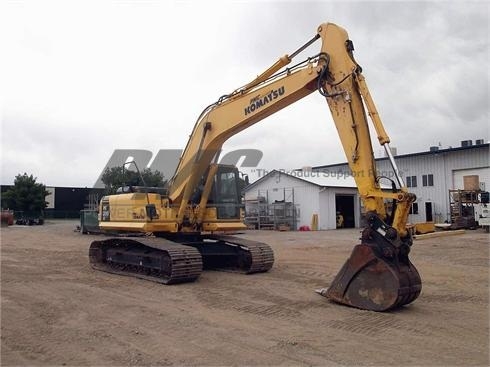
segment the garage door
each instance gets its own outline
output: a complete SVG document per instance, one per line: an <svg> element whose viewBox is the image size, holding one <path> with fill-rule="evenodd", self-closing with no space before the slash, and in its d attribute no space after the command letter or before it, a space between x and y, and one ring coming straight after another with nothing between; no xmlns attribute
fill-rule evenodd
<svg viewBox="0 0 490 367"><path fill-rule="evenodd" d="M463 177L470 175L479 175L480 186L482 190L490 191L490 167L484 168L471 169L459 170L453 170L453 189L464 189L463 182Z"/></svg>

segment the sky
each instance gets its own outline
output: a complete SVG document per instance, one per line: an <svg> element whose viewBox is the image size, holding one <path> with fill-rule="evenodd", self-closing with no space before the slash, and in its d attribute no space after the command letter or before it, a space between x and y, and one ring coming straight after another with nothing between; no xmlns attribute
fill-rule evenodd
<svg viewBox="0 0 490 367"><path fill-rule="evenodd" d="M451 2L253 1L4 1L0 2L0 58L1 184L12 184L16 174L27 172L48 186L92 187L115 149L144 149L156 153L161 149L183 149L200 112L220 97L249 82L285 54L290 54L314 36L319 25L327 21L345 27L354 43L356 60L360 64L383 123L398 154L425 151L435 145L445 148L459 146L462 140L489 139L489 1ZM228 140L223 147L224 153L238 149L258 149L264 153L258 167L265 170L294 168L340 163L346 160L325 99L317 93L313 93ZM318 41L294 59L293 64L319 52ZM380 157L382 149L375 140L373 151Z"/></svg>

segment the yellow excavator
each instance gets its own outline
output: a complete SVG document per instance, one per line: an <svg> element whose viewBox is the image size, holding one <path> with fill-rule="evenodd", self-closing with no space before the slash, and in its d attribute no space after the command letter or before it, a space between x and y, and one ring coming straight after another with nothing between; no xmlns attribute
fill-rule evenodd
<svg viewBox="0 0 490 367"><path fill-rule="evenodd" d="M351 255L328 288L317 290L320 294L335 302L367 310L384 311L411 303L419 296L421 289L421 278L408 256L412 243L412 238L406 227L410 207L417 197L408 191L398 170L389 146L390 140L379 117L360 67L353 57L353 44L344 29L332 23L324 23L319 26L315 36L291 55L285 55L251 82L221 97L214 103L205 108L197 120L175 172L164 193L144 187L130 188L122 193L103 197L100 202L99 215L100 228L125 233L146 233L137 237L121 236L92 242L89 252L90 263L96 269L118 274L134 276L167 284L195 281L203 269L221 269L249 274L268 271L274 263L274 253L267 244L239 238L230 234L245 229L239 189L239 173L236 167L216 164L220 150L227 139L274 113L314 92L318 92L327 102L366 211L366 226L362 232L361 243L355 246ZM382 190L375 165L366 112L372 121L379 142L385 149L394 171L391 190ZM320 38L321 42L320 52L292 66L287 67L297 55ZM391 202L391 210L387 210L386 201Z"/></svg>

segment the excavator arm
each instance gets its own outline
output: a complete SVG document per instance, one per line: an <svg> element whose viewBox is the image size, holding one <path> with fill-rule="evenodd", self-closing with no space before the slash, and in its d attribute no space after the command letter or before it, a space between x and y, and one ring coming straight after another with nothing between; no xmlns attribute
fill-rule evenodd
<svg viewBox="0 0 490 367"><path fill-rule="evenodd" d="M320 26L315 37L291 56L285 55L249 84L221 98L203 111L194 127L170 185L169 197L174 205L179 205L179 222L183 221L187 206L191 196L213 161L217 156L226 140L270 115L316 91L320 92L327 100L352 172L367 211L375 212L385 220L384 198L392 198L401 203L410 201L402 180L395 165L395 175L400 192L395 194L382 192L376 172L368 126L365 114L365 104L378 135L378 141L389 151L389 139L380 120L360 68L352 57L353 46L345 30L331 22ZM320 52L316 55L299 64L278 73L278 71L291 62L294 56L318 39L322 41ZM404 237L408 210L401 210L404 204L400 204L395 221L395 227Z"/></svg>
<svg viewBox="0 0 490 367"><path fill-rule="evenodd" d="M271 67L246 86L222 97L203 111L194 128L170 184L169 198L175 204L180 203L179 219L182 220L189 199L211 163L216 157L225 141L234 135L287 106L316 91L319 66L322 62L319 57L313 58L280 73L273 74L291 61L290 56L284 56Z"/></svg>

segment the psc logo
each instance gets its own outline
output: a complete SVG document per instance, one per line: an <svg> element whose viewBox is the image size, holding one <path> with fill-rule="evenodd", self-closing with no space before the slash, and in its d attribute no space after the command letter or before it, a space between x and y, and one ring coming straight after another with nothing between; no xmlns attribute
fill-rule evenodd
<svg viewBox="0 0 490 367"><path fill-rule="evenodd" d="M93 188L105 188L101 178L106 169L120 166L129 161L133 160L140 169L148 168L160 171L166 179L172 178L183 151L182 149L160 149L152 161L153 154L150 150L130 149L116 149L102 170ZM219 162L220 164L235 165L243 158L240 167L257 167L263 156L262 151L255 149L237 149L229 152L222 157Z"/></svg>

